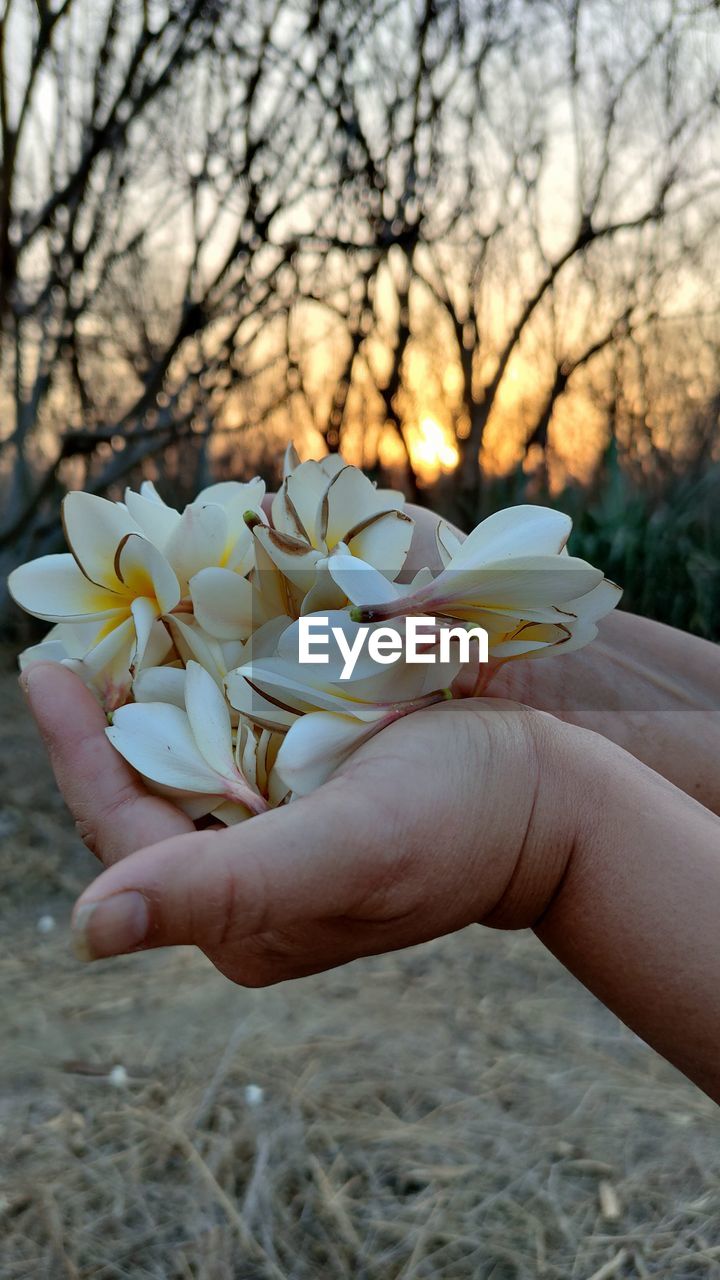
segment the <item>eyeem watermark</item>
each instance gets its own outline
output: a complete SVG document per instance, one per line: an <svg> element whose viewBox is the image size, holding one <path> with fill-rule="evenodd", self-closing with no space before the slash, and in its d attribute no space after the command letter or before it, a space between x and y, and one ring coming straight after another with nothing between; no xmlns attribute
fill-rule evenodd
<svg viewBox="0 0 720 1280"><path fill-rule="evenodd" d="M380 665L390 665L400 660L407 664L447 664L456 656L463 664L470 662L472 642L477 644L477 662L488 663L488 634L484 628L438 626L435 618L428 616L407 616L401 630L390 626L360 624L351 640L341 627L330 626L328 616L308 616L298 619L298 654L300 663L327 665L330 660L329 650L331 643L336 644L344 663L339 679L347 680L352 677L358 660L366 647L370 659ZM460 647L456 655L450 647L455 643Z"/></svg>

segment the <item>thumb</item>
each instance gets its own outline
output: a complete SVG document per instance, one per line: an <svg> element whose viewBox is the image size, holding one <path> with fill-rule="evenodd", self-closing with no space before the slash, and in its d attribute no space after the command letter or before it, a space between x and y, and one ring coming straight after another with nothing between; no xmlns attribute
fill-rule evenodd
<svg viewBox="0 0 720 1280"><path fill-rule="evenodd" d="M373 861L384 864L383 843L370 838L366 808L360 809L344 779L339 779L307 797L233 827L173 837L136 852L100 875L78 900L73 916L74 946L79 958L91 960L152 947L193 943L209 953L239 945L247 937L288 926L303 919L336 916L348 912L353 904L372 892L375 877L382 879L382 868L373 869Z"/></svg>

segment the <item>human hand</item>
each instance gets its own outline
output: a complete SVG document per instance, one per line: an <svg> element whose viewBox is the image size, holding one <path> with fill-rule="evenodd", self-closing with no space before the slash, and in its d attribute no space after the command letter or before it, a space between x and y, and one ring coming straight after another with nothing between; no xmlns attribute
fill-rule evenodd
<svg viewBox="0 0 720 1280"><path fill-rule="evenodd" d="M224 831L198 831L165 801L149 796L106 741L103 715L71 672L39 664L26 671L27 690L48 745L59 782L84 837L109 868L82 896L75 915L87 956L100 957L145 947L194 942L232 980L255 987L325 969L363 955L404 947L481 920L513 927L531 924L542 912L560 879L575 836L580 804L560 804L559 778L567 790L572 730L545 716L509 705L478 702L443 703L395 723L355 753L330 782L308 797Z"/></svg>
<svg viewBox="0 0 720 1280"><path fill-rule="evenodd" d="M229 830L196 832L188 819L166 801L148 795L136 774L115 754L105 735L105 716L77 678L63 667L38 663L22 676L62 789L86 841L110 868L83 894L75 914L89 956L195 941L235 982L262 985L341 964L360 955L402 947L477 921L501 927L534 926L540 937L600 998L713 1096L720 1097L715 1048L720 1025L714 922L720 909L717 819L608 741L549 716L493 698L441 704L384 729L315 794ZM552 669L564 667L567 692L571 667L585 701L594 678L612 692L614 675L625 670L631 689L668 686L676 702L674 751L665 748L650 714L644 735L635 718L609 711L608 738L628 728L637 757L659 755L658 770L690 779L697 761L710 754L692 730L699 716L689 714L713 686L714 647L638 618L629 621L652 628L649 674L616 643L595 670L577 668L583 652L555 663L508 664L490 688L497 695L507 671L512 686L530 668L537 702L550 699L569 722L576 709L562 707L563 682L552 686ZM682 657L687 642L706 651L707 661L696 682ZM419 560L428 560L434 520L429 516L419 529ZM122 903L129 903L132 934L121 937ZM705 791L712 791L714 764L710 757ZM714 726L718 717L707 711L702 721Z"/></svg>
<svg viewBox="0 0 720 1280"><path fill-rule="evenodd" d="M557 659L521 660L500 663L480 691L489 697L513 700L547 712L571 724L588 728L617 744L719 815L720 803L720 647L661 623L616 610L599 621L597 639L583 649L566 654L558 650ZM413 573L423 564L439 568L434 538L438 517L428 510L410 507L416 527L411 550Z"/></svg>

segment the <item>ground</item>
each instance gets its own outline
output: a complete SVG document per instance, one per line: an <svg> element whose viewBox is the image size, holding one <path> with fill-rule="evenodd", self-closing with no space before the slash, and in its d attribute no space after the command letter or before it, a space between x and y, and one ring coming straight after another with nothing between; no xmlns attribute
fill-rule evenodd
<svg viewBox="0 0 720 1280"><path fill-rule="evenodd" d="M0 982L0 1278L11 1280L437 1280L606 1280L611 1277L720 1277L720 1131L714 1106L606 1011L530 936L473 930L396 955L362 961L337 972L263 991L244 991L220 977L203 957L185 948L83 967L68 951L67 921L73 899L96 869L62 807L6 655L0 677L0 883L2 894Z"/></svg>

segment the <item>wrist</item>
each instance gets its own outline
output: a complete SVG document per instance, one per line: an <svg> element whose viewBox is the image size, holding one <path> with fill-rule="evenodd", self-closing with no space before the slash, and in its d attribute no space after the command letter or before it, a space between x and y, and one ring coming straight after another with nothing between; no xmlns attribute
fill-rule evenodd
<svg viewBox="0 0 720 1280"><path fill-rule="evenodd" d="M604 810L613 772L613 757L618 750L598 735L540 712L527 711L528 727L533 741L536 764L534 792L526 829L511 876L499 900L480 922L491 927L503 929L538 928L562 893L577 859L584 859L602 827Z"/></svg>

